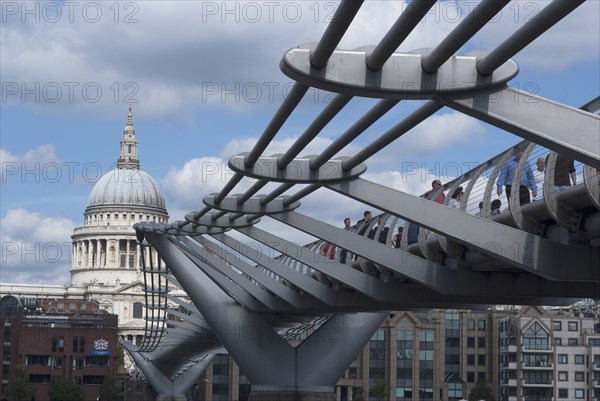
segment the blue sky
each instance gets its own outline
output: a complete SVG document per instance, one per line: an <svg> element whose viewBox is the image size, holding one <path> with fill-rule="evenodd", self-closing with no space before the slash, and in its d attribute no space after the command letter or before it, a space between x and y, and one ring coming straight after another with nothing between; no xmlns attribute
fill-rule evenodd
<svg viewBox="0 0 600 401"><path fill-rule="evenodd" d="M11 243L42 250L49 244L68 244L73 227L81 225L87 199L95 181L115 165L128 107L132 103L142 169L152 175L163 188L172 220L181 219L184 212L200 208L202 195L219 190L229 174L208 175L207 168L222 167L230 156L249 149L263 131L291 83L277 67L285 51L300 44L318 41L339 2L202 2L198 1L72 2L1 2L0 61L1 80L0 151L2 170L0 215L2 251ZM370 177L411 193L423 193L433 177L449 171L443 168L452 162L467 165L488 159L520 139L453 111L444 109L368 162ZM600 1L590 0L514 58L522 70L510 85L578 108L600 93ZM378 42L404 6L403 1L366 1L340 47L348 50ZM63 283L68 279L68 245L64 245L62 258L22 256L1 261L0 281ZM404 51L436 46L476 2L439 2L399 50ZM492 49L549 2L512 2L497 20L484 29L458 53ZM288 147L326 103L329 94L312 90L283 128L269 152L275 153ZM347 214L357 221L363 206L320 193L306 200L303 211L337 225ZM321 150L373 104L373 99L354 99L311 145L313 153ZM351 155L419 105L416 101L401 103L341 153ZM402 169L418 166L427 172L402 179Z"/></svg>

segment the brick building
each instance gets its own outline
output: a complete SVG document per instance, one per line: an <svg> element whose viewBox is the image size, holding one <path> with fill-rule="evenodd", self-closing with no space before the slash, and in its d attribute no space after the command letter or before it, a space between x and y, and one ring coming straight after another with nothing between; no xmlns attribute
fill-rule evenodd
<svg viewBox="0 0 600 401"><path fill-rule="evenodd" d="M60 379L70 380L81 386L85 401L93 401L97 399L100 386L106 376L116 376L118 361L118 321L117 316L100 309L98 303L92 301L64 299L22 300L10 295L0 298L0 359L2 363L0 374L0 401L7 398L6 391L9 378L16 366L23 365L29 374L30 382L36 384L36 401L49 401L48 393L51 382Z"/></svg>

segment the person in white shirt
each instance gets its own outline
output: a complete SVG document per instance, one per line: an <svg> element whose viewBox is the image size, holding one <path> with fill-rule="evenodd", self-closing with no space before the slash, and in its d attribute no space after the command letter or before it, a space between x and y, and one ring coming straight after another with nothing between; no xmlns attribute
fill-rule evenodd
<svg viewBox="0 0 600 401"><path fill-rule="evenodd" d="M536 160L536 168L533 172L534 176L537 186L537 195L534 200L537 200L543 198L543 186L545 174L546 158L541 157Z"/></svg>
<svg viewBox="0 0 600 401"><path fill-rule="evenodd" d="M464 191L462 186L459 186L453 193L451 198L449 202L448 201L448 206L452 208L460 208L460 204L463 196L464 195Z"/></svg>

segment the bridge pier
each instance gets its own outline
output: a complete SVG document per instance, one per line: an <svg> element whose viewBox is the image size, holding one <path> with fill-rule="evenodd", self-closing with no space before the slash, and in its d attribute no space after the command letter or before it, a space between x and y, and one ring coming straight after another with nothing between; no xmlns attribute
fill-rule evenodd
<svg viewBox="0 0 600 401"><path fill-rule="evenodd" d="M183 394L176 395L164 394L159 394L156 401L187 401L187 397Z"/></svg>
<svg viewBox="0 0 600 401"><path fill-rule="evenodd" d="M336 397L334 387L312 388L291 388L272 386L253 386L252 389L249 400L252 401L335 401Z"/></svg>
<svg viewBox="0 0 600 401"><path fill-rule="evenodd" d="M174 242L177 238L144 231L147 240L153 245L204 318L213 329L220 342L233 357L252 385L251 401L335 401L334 385L386 317L388 312L335 314L295 348L285 340L258 314L249 310L228 295L203 272L201 268L189 259ZM203 268L213 268L207 265Z"/></svg>
<svg viewBox="0 0 600 401"><path fill-rule="evenodd" d="M156 393L158 394L157 401L187 401L186 393L192 386L213 360L216 354L209 354L201 360L173 380L155 366L151 360L146 359L130 346L125 348L135 363L142 372Z"/></svg>

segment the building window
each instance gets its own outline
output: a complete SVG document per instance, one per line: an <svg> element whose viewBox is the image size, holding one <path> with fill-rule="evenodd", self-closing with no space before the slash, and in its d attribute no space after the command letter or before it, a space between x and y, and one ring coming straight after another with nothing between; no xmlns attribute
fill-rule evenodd
<svg viewBox="0 0 600 401"><path fill-rule="evenodd" d="M568 341L568 345L571 346L577 346L578 344L578 339L576 338L569 338Z"/></svg>
<svg viewBox="0 0 600 401"><path fill-rule="evenodd" d="M485 348L486 346L486 337L478 337L478 347L481 348Z"/></svg>
<svg viewBox="0 0 600 401"><path fill-rule="evenodd" d="M568 381L568 372L564 371L559 371L558 374L558 380L561 381Z"/></svg>
<svg viewBox="0 0 600 401"><path fill-rule="evenodd" d="M556 331L562 331L562 322L560 321L553 321L553 330Z"/></svg>
<svg viewBox="0 0 600 401"><path fill-rule="evenodd" d="M137 302L133 304L133 318L142 318L143 316L143 305L144 304Z"/></svg>
<svg viewBox="0 0 600 401"><path fill-rule="evenodd" d="M484 320L478 320L478 330L482 331L486 329L486 321Z"/></svg>
<svg viewBox="0 0 600 401"><path fill-rule="evenodd" d="M471 354L468 354L467 357L467 365L475 365L475 355Z"/></svg>
<svg viewBox="0 0 600 401"><path fill-rule="evenodd" d="M478 372L477 375L477 381L486 381L486 373L484 372Z"/></svg>
<svg viewBox="0 0 600 401"><path fill-rule="evenodd" d="M478 365L482 366L486 364L486 355L477 355Z"/></svg>
<svg viewBox="0 0 600 401"><path fill-rule="evenodd" d="M575 355L575 364L584 364L584 355Z"/></svg>
<svg viewBox="0 0 600 401"><path fill-rule="evenodd" d="M469 383L473 383L475 382L474 377L475 379L475 373L470 371L468 372L467 373L467 382Z"/></svg>
<svg viewBox="0 0 600 401"><path fill-rule="evenodd" d="M564 354L559 354L558 357L558 364L568 364L568 355Z"/></svg>
<svg viewBox="0 0 600 401"><path fill-rule="evenodd" d="M470 348L474 348L475 346L475 337L467 337L467 347Z"/></svg>
<svg viewBox="0 0 600 401"><path fill-rule="evenodd" d="M470 319L468 320L467 321L467 329L470 330L475 330L475 320L471 319Z"/></svg>
<svg viewBox="0 0 600 401"><path fill-rule="evenodd" d="M582 389L576 389L575 392L575 398L578 399L583 399L584 397L585 391Z"/></svg>
<svg viewBox="0 0 600 401"><path fill-rule="evenodd" d="M554 344L558 346L561 346L562 344L562 339L560 338L555 338L554 340Z"/></svg>
<svg viewBox="0 0 600 401"><path fill-rule="evenodd" d="M524 340L524 348L536 350L541 349L549 349L549 336L545 329L537 321L532 324L525 330L523 334Z"/></svg>
<svg viewBox="0 0 600 401"><path fill-rule="evenodd" d="M575 381L578 382L583 382L585 380L584 377L584 372L575 372L574 375Z"/></svg>
<svg viewBox="0 0 600 401"><path fill-rule="evenodd" d="M564 399L568 398L568 389L558 389L558 398L560 399Z"/></svg>
<svg viewBox="0 0 600 401"><path fill-rule="evenodd" d="M578 331L578 323L576 322L568 322L568 331Z"/></svg>
<svg viewBox="0 0 600 401"><path fill-rule="evenodd" d="M448 383L448 398L452 398L457 399L455 398L462 399L463 397L463 384L464 383L461 382L457 383Z"/></svg>

